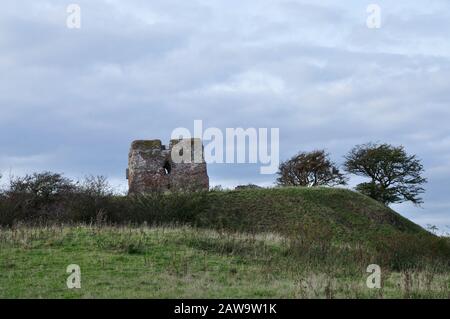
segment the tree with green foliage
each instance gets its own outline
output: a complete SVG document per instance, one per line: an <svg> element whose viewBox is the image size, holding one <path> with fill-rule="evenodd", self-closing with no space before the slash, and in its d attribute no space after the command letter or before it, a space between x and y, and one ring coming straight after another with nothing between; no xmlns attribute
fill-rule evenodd
<svg viewBox="0 0 450 319"><path fill-rule="evenodd" d="M394 203L398 203L410 201L416 205L419 205L424 202L420 196L425 191L423 185L428 181L422 176L424 169L420 160L414 155L408 155L403 146L394 146L387 144L380 144L369 143L355 146L345 157L346 161L344 165L347 172L360 176L369 177L371 181L357 185L356 190L387 205Z"/></svg>
<svg viewBox="0 0 450 319"><path fill-rule="evenodd" d="M310 152L302 152L294 156L290 159L280 164L278 173L279 177L277 180L278 185L283 186L305 186L309 187L318 186L328 186L345 185L347 181L346 177L340 172L338 168L329 158L329 154L322 150L318 150Z"/></svg>

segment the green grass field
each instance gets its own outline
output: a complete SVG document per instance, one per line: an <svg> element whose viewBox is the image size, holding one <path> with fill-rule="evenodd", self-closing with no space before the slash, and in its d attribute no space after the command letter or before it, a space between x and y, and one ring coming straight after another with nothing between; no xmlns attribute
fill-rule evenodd
<svg viewBox="0 0 450 319"><path fill-rule="evenodd" d="M399 272L384 270L382 274L383 289L369 289L366 285L366 264L346 263L342 259L332 263L327 259L320 266L313 260L302 257L303 253L295 254L284 237L272 234L249 235L221 233L184 227L170 228L90 227L19 228L14 230L2 230L0 238L0 297L5 298L213 298L398 298L450 298L450 276L448 272L441 272L435 269L410 270ZM81 289L68 289L66 285L66 267L70 264L78 264L81 268Z"/></svg>
<svg viewBox="0 0 450 319"><path fill-rule="evenodd" d="M210 192L187 211L171 215L166 225L150 226L133 224L113 226L107 222L66 226L54 224L47 226L17 225L13 227L0 228L0 298L450 298L450 251L448 239L438 238L384 206L364 196L347 190L333 189L298 189L288 188L221 192ZM368 264L379 264L382 271L382 289L369 289L366 285ZM75 263L81 267L81 289L68 289L66 267ZM138 218L149 220L145 206L152 206L147 202Z"/></svg>

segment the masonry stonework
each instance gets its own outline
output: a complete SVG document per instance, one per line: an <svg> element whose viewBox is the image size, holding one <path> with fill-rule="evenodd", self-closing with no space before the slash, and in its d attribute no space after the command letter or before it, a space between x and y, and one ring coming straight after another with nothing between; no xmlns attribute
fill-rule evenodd
<svg viewBox="0 0 450 319"><path fill-rule="evenodd" d="M162 144L161 140L138 140L133 142L129 154L129 160L127 172L127 176L129 187L129 194L142 194L154 192L179 191L193 191L208 190L209 186L209 179L207 173L207 168L203 153L203 147L200 139L180 139L178 140L171 140L168 148ZM190 160L179 160L171 154L173 153L181 157L186 150L191 152ZM184 156L185 159L190 156Z"/></svg>

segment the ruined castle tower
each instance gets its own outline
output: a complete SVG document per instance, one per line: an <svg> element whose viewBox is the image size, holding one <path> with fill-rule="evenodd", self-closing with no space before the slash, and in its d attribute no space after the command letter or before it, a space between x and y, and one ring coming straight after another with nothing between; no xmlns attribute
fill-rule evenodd
<svg viewBox="0 0 450 319"><path fill-rule="evenodd" d="M162 144L160 140L138 140L133 142L129 154L129 162L127 172L127 176L129 187L129 194L143 194L158 191L189 191L208 190L209 186L209 179L207 173L207 169L203 154L203 146L200 139L180 139L170 141L169 148Z"/></svg>

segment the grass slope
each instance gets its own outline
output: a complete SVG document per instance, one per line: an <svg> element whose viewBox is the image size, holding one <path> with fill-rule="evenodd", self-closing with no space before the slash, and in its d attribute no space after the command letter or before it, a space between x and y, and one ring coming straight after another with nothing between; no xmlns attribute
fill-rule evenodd
<svg viewBox="0 0 450 319"><path fill-rule="evenodd" d="M388 208L360 194L345 189L315 188L275 188L144 197L136 200L121 197L113 198L102 212L108 221L124 224L129 219L129 226L109 225L102 219L90 225L56 226L19 226L0 228L0 297L101 298L105 297L122 298L204 298L219 297L252 298L256 297L279 298L360 298L421 297L450 298L450 247L448 239L436 237ZM66 286L66 267L70 264L80 264L82 275L82 289L69 291ZM383 289L369 289L366 285L366 269L370 263L382 266ZM148 227L139 223L166 224Z"/></svg>
<svg viewBox="0 0 450 319"><path fill-rule="evenodd" d="M362 240L373 234L394 234L400 232L412 234L428 234L425 230L397 213L391 209L374 200L359 193L345 189L333 188L307 188L293 187L291 188L256 189L219 192L212 192L208 194L207 207L197 216L199 225L211 226L242 231L268 231L289 234L305 226L318 227L322 229L329 229L342 238Z"/></svg>
<svg viewBox="0 0 450 319"><path fill-rule="evenodd" d="M19 228L0 232L0 298L233 298L409 298L414 297L449 298L450 277L448 272L437 272L433 269L413 270L393 272L383 268L383 288L370 290L366 285L366 274L367 261L361 260L351 250L347 254L322 260L319 264L286 241L283 237L273 234L245 235L194 229L187 227L168 228L92 227L53 227ZM78 264L81 269L81 289L67 289L66 284L66 267L70 264Z"/></svg>

